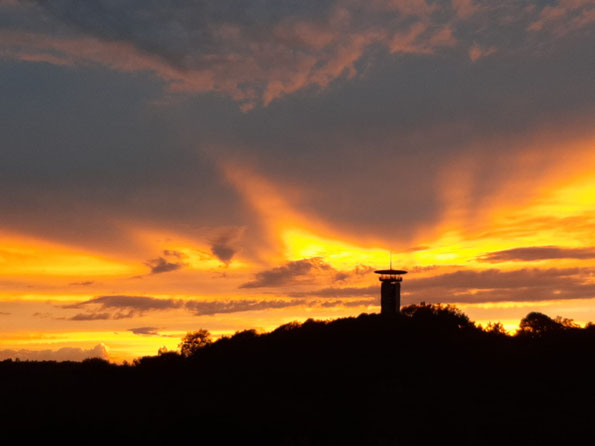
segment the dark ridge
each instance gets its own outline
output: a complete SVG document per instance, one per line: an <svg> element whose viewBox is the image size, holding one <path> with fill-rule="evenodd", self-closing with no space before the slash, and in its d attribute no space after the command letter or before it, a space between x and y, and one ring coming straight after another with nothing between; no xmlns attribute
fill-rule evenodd
<svg viewBox="0 0 595 446"><path fill-rule="evenodd" d="M591 406L595 395L592 373L595 362L595 326L579 328L569 320L532 313L522 320L520 332L514 336L505 335L498 324L483 329L454 307L424 304L406 307L395 317L363 314L354 318L286 324L265 335L248 330L212 343L206 330L187 334L180 353L166 352L121 366L98 359L75 363L0 361L1 396L0 427L4 435L18 434L20 438L76 440L84 444L123 441L175 444L346 445L433 445L444 444L521 445L564 444L584 438L592 438L594 431Z"/></svg>

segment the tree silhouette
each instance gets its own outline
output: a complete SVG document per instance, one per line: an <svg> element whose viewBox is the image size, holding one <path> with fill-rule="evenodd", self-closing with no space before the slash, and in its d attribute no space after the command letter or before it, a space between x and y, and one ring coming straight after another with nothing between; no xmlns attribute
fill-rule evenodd
<svg viewBox="0 0 595 446"><path fill-rule="evenodd" d="M468 316L456 307L452 305L436 304L428 304L422 302L419 304L415 304L403 307L401 311L403 315L411 318L416 321L434 328L470 329L476 329L475 324L470 320Z"/></svg>
<svg viewBox="0 0 595 446"><path fill-rule="evenodd" d="M187 357L191 356L201 349L208 345L212 343L212 340L209 331L205 329L199 329L199 330L187 333L182 339L182 341L179 345L181 352L182 356Z"/></svg>
<svg viewBox="0 0 595 446"><path fill-rule="evenodd" d="M519 328L519 334L521 334L537 336L557 331L565 327L563 324L542 313L536 312L530 312L520 321Z"/></svg>
<svg viewBox="0 0 595 446"><path fill-rule="evenodd" d="M506 336L507 334L506 330L501 322L494 322L496 323L489 322L484 331L487 333L494 334L492 335Z"/></svg>
<svg viewBox="0 0 595 446"><path fill-rule="evenodd" d="M562 316L555 316L554 321L562 325L562 327L567 329L576 328L580 328L580 326L576 323L575 323L573 319L561 317Z"/></svg>

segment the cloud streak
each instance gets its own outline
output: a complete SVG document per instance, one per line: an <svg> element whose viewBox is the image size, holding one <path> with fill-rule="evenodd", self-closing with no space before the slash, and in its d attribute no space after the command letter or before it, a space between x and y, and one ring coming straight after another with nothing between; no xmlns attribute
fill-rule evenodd
<svg viewBox="0 0 595 446"><path fill-rule="evenodd" d="M333 282L344 282L354 277L362 277L372 272L375 269L366 265L357 265L354 269L342 271L336 269L324 261L322 257L313 257L294 261L290 261L281 266L258 272L253 280L240 285L240 288L276 288L287 286L301 285L316 281L322 277Z"/></svg>
<svg viewBox="0 0 595 446"><path fill-rule="evenodd" d="M345 299L304 299L298 296L290 299L284 298L227 300L190 300L160 299L144 296L101 296L79 303L62 307L67 309L78 308L85 308L88 312L76 314L68 320L75 321L115 320L137 317L150 312L177 310L183 310L198 316L209 316L221 314L278 309L302 306L317 307L352 306L367 305L371 303L369 299L351 301L347 295ZM154 327L142 327L129 330L136 334L156 334L158 330Z"/></svg>
<svg viewBox="0 0 595 446"><path fill-rule="evenodd" d="M183 301L171 299L160 299L144 296L118 295L110 295L106 296L98 296L88 300L74 304L64 306L65 309L84 309L88 312L76 314L69 319L75 321L86 321L116 319L124 319L142 315L147 312L170 310L180 308L184 305Z"/></svg>
<svg viewBox="0 0 595 446"><path fill-rule="evenodd" d="M526 268L512 271L493 269L480 271L474 270L462 270L450 273L439 274L429 277L404 279L402 286L403 303L411 303L423 301L449 303L483 303L507 301L541 301L571 299L595 298L595 284L590 280L591 270L579 268L549 269ZM370 297L379 298L380 288L376 285L365 287L332 287L300 292L288 293L292 298L355 298Z"/></svg>
<svg viewBox="0 0 595 446"><path fill-rule="evenodd" d="M491 252L481 256L477 259L482 262L497 263L511 261L517 262L522 261L535 261L561 259L574 259L578 260L591 259L595 259L595 248L567 248L555 246L537 246L533 247L523 247L506 250Z"/></svg>
<svg viewBox="0 0 595 446"><path fill-rule="evenodd" d="M264 300L258 300L246 299L238 301L215 301L193 302L188 302L185 306L186 309L192 312L196 315L211 315L229 313L275 309L293 307L303 305L304 301L290 300L278 300L274 299Z"/></svg>
<svg viewBox="0 0 595 446"><path fill-rule="evenodd" d="M288 262L282 266L259 272L255 275L255 279L241 285L240 288L256 288L279 287L294 283L297 281L306 279L310 277L312 273L317 272L325 271L329 272L333 270L331 266L326 263L319 256L314 258L304 259Z"/></svg>
<svg viewBox="0 0 595 446"><path fill-rule="evenodd" d="M147 336L159 336L158 328L154 327L136 327L138 328L133 328L129 329L133 334Z"/></svg>
<svg viewBox="0 0 595 446"><path fill-rule="evenodd" d="M404 284L404 289L408 295L407 299L415 301L442 302L476 303L510 301L540 301L591 298L595 297L595 286L590 279L591 270L582 268L568 268L528 269L505 271L494 269L479 271L463 270L452 273L443 274L432 277L411 280Z"/></svg>

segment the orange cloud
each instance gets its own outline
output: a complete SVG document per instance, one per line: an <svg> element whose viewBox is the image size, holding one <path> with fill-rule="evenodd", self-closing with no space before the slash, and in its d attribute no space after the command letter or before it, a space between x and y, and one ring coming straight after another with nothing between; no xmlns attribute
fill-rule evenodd
<svg viewBox="0 0 595 446"><path fill-rule="evenodd" d="M265 232L267 246L262 247L260 259L266 259L267 264L281 264L288 260L297 260L320 257L337 269L351 269L360 264L385 264L388 260L388 244L378 239L362 240L361 235L353 234L339 233L317 215L300 210L298 203L306 198L303 191L281 184L274 184L247 168L234 164L228 164L224 168L225 175L259 217L259 221Z"/></svg>
<svg viewBox="0 0 595 446"><path fill-rule="evenodd" d="M469 59L473 62L474 62L483 57L485 57L494 53L497 51L495 48L486 48L482 47L477 44L474 44L469 50Z"/></svg>

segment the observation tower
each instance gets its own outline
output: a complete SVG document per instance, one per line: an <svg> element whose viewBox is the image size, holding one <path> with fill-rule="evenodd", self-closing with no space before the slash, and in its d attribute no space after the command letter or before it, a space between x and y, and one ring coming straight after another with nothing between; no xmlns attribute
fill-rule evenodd
<svg viewBox="0 0 595 446"><path fill-rule="evenodd" d="M374 271L375 273L380 275L379 280L382 282L381 287L381 315L394 315L400 312L400 308L401 304L400 300L400 291L402 279L402 275L406 274L408 271L392 269L392 260L390 269Z"/></svg>

